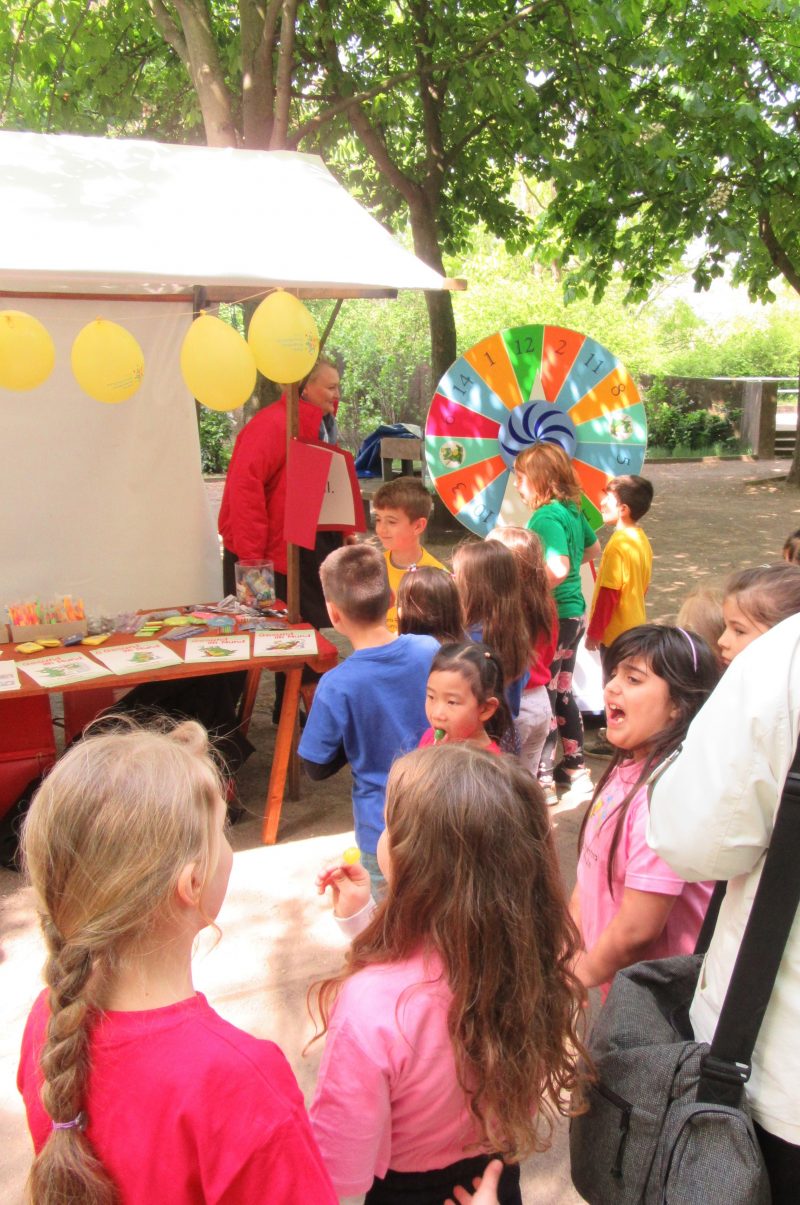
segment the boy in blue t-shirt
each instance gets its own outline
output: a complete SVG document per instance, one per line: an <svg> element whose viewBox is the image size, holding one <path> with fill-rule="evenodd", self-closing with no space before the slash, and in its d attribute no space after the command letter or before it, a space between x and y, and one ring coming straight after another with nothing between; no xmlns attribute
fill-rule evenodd
<svg viewBox="0 0 800 1205"><path fill-rule="evenodd" d="M331 776L349 762L353 779L352 793L356 839L362 854L362 861L376 882L382 882L375 855L378 839L384 827L385 784L391 764L397 756L416 747L428 724L425 712L426 685L431 662L440 645L433 637L418 635L397 636L388 629L385 616L392 600L384 557L375 548L362 544L342 548L330 554L321 565L320 578L332 626L353 644L353 654L320 679L299 747L299 754L310 777L317 780Z"/></svg>

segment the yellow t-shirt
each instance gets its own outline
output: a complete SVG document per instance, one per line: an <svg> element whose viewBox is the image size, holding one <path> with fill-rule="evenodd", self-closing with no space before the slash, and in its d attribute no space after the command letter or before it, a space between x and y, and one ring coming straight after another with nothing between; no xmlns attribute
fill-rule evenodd
<svg viewBox="0 0 800 1205"><path fill-rule="evenodd" d="M599 590L603 587L620 591L619 600L602 638L603 645L607 647L623 632L646 622L645 594L650 582L652 566L652 549L646 534L639 526L615 529L603 552L595 585L592 607L593 612Z"/></svg>
<svg viewBox="0 0 800 1205"><path fill-rule="evenodd" d="M400 568L392 564L390 551L384 551L390 586L396 600L400 583L404 574L413 568L428 567L437 568L446 571L445 567L423 547L421 557L415 564ZM398 626L396 606L394 603L387 613L387 625L391 631L397 633Z"/></svg>

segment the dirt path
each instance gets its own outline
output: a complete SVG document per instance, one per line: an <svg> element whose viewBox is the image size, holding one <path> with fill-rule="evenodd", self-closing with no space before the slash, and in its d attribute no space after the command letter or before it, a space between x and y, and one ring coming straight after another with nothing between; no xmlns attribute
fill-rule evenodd
<svg viewBox="0 0 800 1205"><path fill-rule="evenodd" d="M321 861L352 843L349 771L320 783L304 782L301 800L285 804L277 846L267 849L260 845L260 819L274 742L272 677L265 674L250 733L257 750L240 775L239 790L250 817L232 830L237 854L230 891L219 920L225 940L196 959L196 983L226 1018L257 1034L271 1037L283 1046L307 1095L312 1091L320 1047L305 1059L299 1054L308 1035L304 1001L309 982L341 965L342 944L313 891L313 875ZM785 536L800 525L800 493L790 493L773 477L786 471L787 461L775 462L645 466L657 492L645 525L656 555L649 610L652 618L672 618L684 594L697 582L722 579L734 569L777 559ZM14 874L0 871L0 958L3 990L0 1001L0 1143L5 1153L0 1203L20 1200L30 1158L30 1146L14 1081L22 1025L38 986L42 952L30 895ZM525 1205L575 1205L579 1200L569 1181L566 1123L558 1125L552 1150L525 1163L523 1179ZM576 834L583 809L561 804L553 813L555 836L565 882L570 889L574 881ZM209 482L208 493L215 516L222 496L222 482ZM447 559L454 541L430 543L433 553Z"/></svg>

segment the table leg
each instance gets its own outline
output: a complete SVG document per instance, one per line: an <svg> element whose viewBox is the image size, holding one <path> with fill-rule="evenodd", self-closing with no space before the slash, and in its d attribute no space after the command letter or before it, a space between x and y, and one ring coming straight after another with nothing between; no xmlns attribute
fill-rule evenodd
<svg viewBox="0 0 800 1205"><path fill-rule="evenodd" d="M297 722L302 672L302 665L286 671L286 683L276 737L262 829L262 840L264 844L271 845L276 841L293 739Z"/></svg>
<svg viewBox="0 0 800 1205"><path fill-rule="evenodd" d="M247 735L260 682L261 674L261 668L255 668L247 671L246 683L239 710L239 728L242 734Z"/></svg>

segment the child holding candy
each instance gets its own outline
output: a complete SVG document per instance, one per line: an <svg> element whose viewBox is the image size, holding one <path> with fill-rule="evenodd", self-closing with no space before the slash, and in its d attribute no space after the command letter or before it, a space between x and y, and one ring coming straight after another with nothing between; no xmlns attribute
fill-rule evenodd
<svg viewBox="0 0 800 1205"><path fill-rule="evenodd" d="M417 750L394 763L387 785L386 824L377 852L389 889L379 905L370 900L368 876L360 866L339 864L318 878L319 889L332 888L335 912L355 936L343 971L318 985L317 1006L326 1044L311 1112L312 1126L339 1196L366 1192L365 1205L434 1205L471 1186L497 1152L506 1162L497 1197L506 1205L520 1205L518 1160L549 1145L551 1122L567 1110L568 1094L579 1085L581 990L570 969L577 947L577 933L568 913L541 788L515 758L494 758L466 743Z"/></svg>

